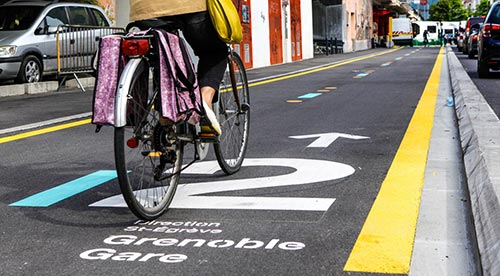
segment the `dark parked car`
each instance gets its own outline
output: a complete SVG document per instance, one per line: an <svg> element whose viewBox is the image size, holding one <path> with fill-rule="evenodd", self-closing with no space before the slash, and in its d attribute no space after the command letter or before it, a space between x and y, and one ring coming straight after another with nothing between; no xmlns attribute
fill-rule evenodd
<svg viewBox="0 0 500 276"><path fill-rule="evenodd" d="M467 21L465 26L464 37L464 43L462 49L463 54L468 54L468 47L467 42L469 38L471 31L471 27L476 24L481 23L483 23L485 19L485 16L478 16L476 17L469 17Z"/></svg>
<svg viewBox="0 0 500 276"><path fill-rule="evenodd" d="M470 59L474 58L477 53L478 38L479 32L481 28L482 24L480 23L472 25L470 35L467 42L468 52L467 51L468 57Z"/></svg>
<svg viewBox="0 0 500 276"><path fill-rule="evenodd" d="M490 69L496 70L500 69L500 2L494 2L487 15L478 37L478 55L477 70L479 78L483 78L488 77Z"/></svg>

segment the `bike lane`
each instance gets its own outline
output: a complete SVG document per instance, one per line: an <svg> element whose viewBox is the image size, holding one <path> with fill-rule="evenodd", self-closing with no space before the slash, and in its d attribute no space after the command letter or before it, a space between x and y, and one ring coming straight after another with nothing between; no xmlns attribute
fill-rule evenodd
<svg viewBox="0 0 500 276"><path fill-rule="evenodd" d="M109 207L120 202L106 197L110 202L95 201L90 205L105 207L85 210L84 218L75 218L71 211L59 210L63 218L60 222L51 215L44 218L43 211L27 212L27 216L33 218L38 214L42 220L78 234L73 237L58 230L43 230L57 246L50 245L46 250L70 253L71 257L63 256L55 259L70 260L67 267L44 268L42 263L35 262L41 269L42 274L76 272L85 275L91 267L97 268L95 274L117 274L124 271L157 274L165 270L174 275L303 275L306 271L312 275L338 275L352 246L331 244L332 238L338 244L345 237L352 241L356 233L344 233L339 236L334 232L346 232L338 228L351 223L343 218L336 219L328 209L334 208L339 194L353 192L341 187L344 191L339 193L337 187L334 194L328 186L340 186L346 182L346 177L359 173L362 169L343 155L341 151L333 151L327 147L336 141L348 141L345 152L370 139L362 133L320 132L304 133L308 129L303 127L294 129L294 135L274 134L270 131L259 132L262 136L267 132L270 142L260 150L250 153L245 163L245 170L235 176L222 179L215 162L201 162L192 167L174 204L179 209L154 222L144 222L130 219L130 214L122 209ZM287 94L277 101L298 100L301 104L320 99L310 94L338 92L342 89L342 79L332 84L330 80L320 87L331 92L304 91L295 95ZM353 77L363 78L375 73L370 69L358 71L354 69L347 73ZM288 146L298 142L290 148L276 147L277 140ZM273 147L280 151L273 153L274 158L261 158L272 152ZM267 143L266 139L259 139L253 134L254 143ZM286 121L286 125L301 125L300 118L294 122ZM92 233L92 237L83 235L80 226ZM27 271L35 271L32 263L26 262ZM74 245L76 249L61 250L57 245L66 247ZM259 111L263 113L276 107L266 106ZM354 211L360 211L359 217L363 217L366 207ZM34 240L47 247L38 235ZM257 102L270 100L265 96L259 97ZM67 218L70 213L75 220L74 225ZM262 85L272 83L262 79ZM223 196L210 194L225 192ZM73 204L83 203L72 199ZM261 126L263 120L259 120L257 127ZM256 92L265 93L269 88ZM110 216L103 219L103 212ZM272 124L263 128L272 129ZM336 130L332 125L327 130ZM172 264L166 268L162 264ZM369 195L377 194L370 190ZM294 87L301 84L294 82ZM75 252L80 257L75 259Z"/></svg>

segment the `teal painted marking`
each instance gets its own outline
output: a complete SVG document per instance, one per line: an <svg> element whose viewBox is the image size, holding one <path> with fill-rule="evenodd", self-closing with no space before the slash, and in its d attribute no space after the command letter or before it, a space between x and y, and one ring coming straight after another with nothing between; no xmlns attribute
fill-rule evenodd
<svg viewBox="0 0 500 276"><path fill-rule="evenodd" d="M310 93L297 97L300 99L310 99L321 95L324 93Z"/></svg>
<svg viewBox="0 0 500 276"><path fill-rule="evenodd" d="M112 170L101 170L55 187L36 194L11 204L8 206L29 207L47 207L75 195L100 185L117 177L116 171Z"/></svg>
<svg viewBox="0 0 500 276"><path fill-rule="evenodd" d="M359 77L364 77L370 75L366 73L360 73L356 75Z"/></svg>

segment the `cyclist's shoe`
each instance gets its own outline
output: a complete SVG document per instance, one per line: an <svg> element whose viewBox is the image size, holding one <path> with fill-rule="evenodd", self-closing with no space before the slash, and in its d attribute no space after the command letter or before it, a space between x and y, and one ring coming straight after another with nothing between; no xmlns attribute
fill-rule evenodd
<svg viewBox="0 0 500 276"><path fill-rule="evenodd" d="M208 107L206 103L202 100L205 113L205 115L201 122L201 132L204 133L213 133L220 137L221 134L221 128L219 123L217 120L216 116L212 110L212 109Z"/></svg>

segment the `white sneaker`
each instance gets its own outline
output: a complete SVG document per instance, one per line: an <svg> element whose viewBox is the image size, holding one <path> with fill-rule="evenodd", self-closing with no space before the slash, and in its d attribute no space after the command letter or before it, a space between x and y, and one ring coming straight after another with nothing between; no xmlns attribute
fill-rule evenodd
<svg viewBox="0 0 500 276"><path fill-rule="evenodd" d="M208 106L205 102L205 101L202 100L204 109L205 111L205 116L208 121L209 121L209 125L206 125L207 126L219 136L221 135L221 128L219 122L218 122L215 114ZM203 128L205 125L202 125L202 131L203 129Z"/></svg>

